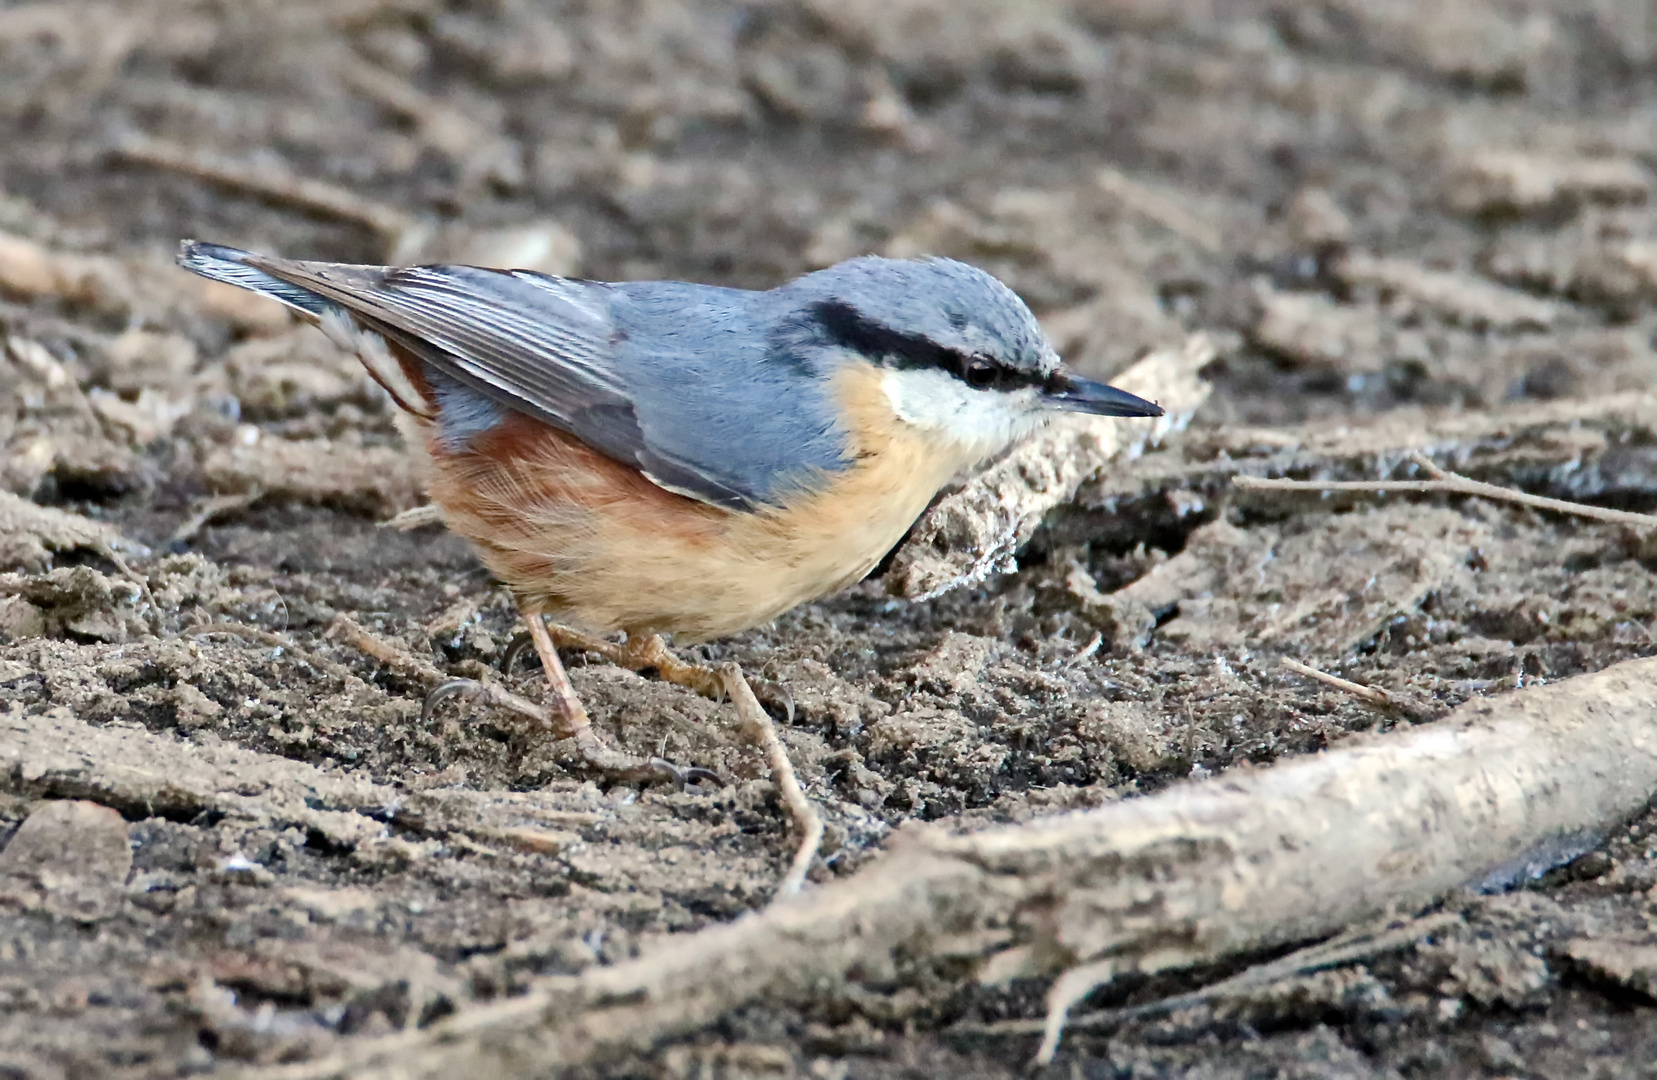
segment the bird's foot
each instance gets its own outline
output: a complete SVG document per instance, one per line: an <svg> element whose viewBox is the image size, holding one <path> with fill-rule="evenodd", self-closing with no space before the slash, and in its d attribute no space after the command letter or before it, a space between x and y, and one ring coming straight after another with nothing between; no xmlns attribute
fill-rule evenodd
<svg viewBox="0 0 1657 1080"><path fill-rule="evenodd" d="M645 784L667 783L682 791L688 783L704 783L723 787L724 781L716 772L700 767L679 765L660 758L633 755L606 745L592 729L584 710L575 717L567 717L559 710L533 701L494 683L467 679L453 679L440 684L427 694L422 711L422 722L428 721L436 709L446 701L461 698L515 715L537 727L550 729L556 738L573 740L584 765L614 781Z"/></svg>
<svg viewBox="0 0 1657 1080"><path fill-rule="evenodd" d="M793 859L775 895L779 899L799 891L819 849L824 831L821 819L801 788L785 748L753 684L748 681L737 664L729 661L713 667L683 662L669 650L659 635L637 635L622 643L612 643L561 627L547 626L535 616L525 616L531 628L523 643L513 642L503 657L503 667L507 672L531 644L545 666L563 672L554 646L593 653L632 671L654 671L660 678L716 701L730 699L743 735L764 753L770 774L800 837ZM769 701L792 721L795 703L785 687L772 683L760 683Z"/></svg>
<svg viewBox="0 0 1657 1080"><path fill-rule="evenodd" d="M614 665L636 672L653 672L661 679L715 701L723 701L728 695L723 679L716 668L686 662L673 655L659 634L641 635L620 643L610 642L563 627L548 625L549 635L560 649L597 654ZM748 680L752 691L761 703L783 714L785 722L792 723L796 712L794 699L785 684L765 680ZM533 653L533 642L527 633L514 639L502 656L502 671L509 675L522 656Z"/></svg>

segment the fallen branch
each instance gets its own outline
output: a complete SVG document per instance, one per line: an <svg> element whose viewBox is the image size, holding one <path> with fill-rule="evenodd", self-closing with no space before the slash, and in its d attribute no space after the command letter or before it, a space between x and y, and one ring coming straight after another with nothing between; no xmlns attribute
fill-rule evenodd
<svg viewBox="0 0 1657 1080"><path fill-rule="evenodd" d="M898 552L886 578L892 593L923 601L1015 568L1014 556L1051 510L1071 499L1082 484L1118 456L1133 456L1184 426L1211 390L1197 373L1215 357L1215 345L1206 335L1196 334L1181 345L1153 352L1113 380L1114 385L1161 403L1167 415L1149 421L1064 417L935 505L922 518Z"/></svg>
<svg viewBox="0 0 1657 1080"><path fill-rule="evenodd" d="M267 1080L297 1080L540 1075L619 1051L647 1049L673 1035L699 1029L747 1002L817 1002L860 980L890 984L894 953L957 960L999 979L1071 969L1050 996L1049 1049L1069 1008L1110 977L1209 962L1239 952L1315 938L1392 910L1409 910L1560 834L1621 820L1645 806L1657 784L1657 660L1644 658L1536 689L1466 704L1441 722L1346 744L1336 750L1077 813L955 837L924 827L899 831L888 855L860 873L733 923L673 940L628 963L540 981L524 996L464 1011L429 1028L350 1046L329 1059L242 1074Z"/></svg>
<svg viewBox="0 0 1657 1080"><path fill-rule="evenodd" d="M1238 475L1232 480L1235 486L1248 490L1316 492L1439 493L1478 497L1595 520L1647 529L1657 527L1657 515L1618 510L1536 495L1479 481L1439 468L1422 454L1412 453L1409 458L1432 478L1424 480L1338 481L1306 481Z"/></svg>

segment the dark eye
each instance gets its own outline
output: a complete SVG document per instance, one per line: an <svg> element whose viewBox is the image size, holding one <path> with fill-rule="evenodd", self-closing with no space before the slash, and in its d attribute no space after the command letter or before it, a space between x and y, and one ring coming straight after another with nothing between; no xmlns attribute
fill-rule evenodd
<svg viewBox="0 0 1657 1080"><path fill-rule="evenodd" d="M981 390L993 387L998 382L998 373L996 368L988 361L981 359L974 359L968 361L964 368L963 377L967 384L972 388Z"/></svg>

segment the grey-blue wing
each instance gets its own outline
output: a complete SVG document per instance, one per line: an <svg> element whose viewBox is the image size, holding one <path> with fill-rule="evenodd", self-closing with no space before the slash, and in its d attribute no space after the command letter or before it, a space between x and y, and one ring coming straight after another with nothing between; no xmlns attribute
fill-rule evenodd
<svg viewBox="0 0 1657 1080"><path fill-rule="evenodd" d="M341 305L364 325L390 338L465 390L543 420L611 457L635 466L661 487L717 506L752 509L779 503L791 492L812 488L846 465L845 436L824 386L774 350L765 323L765 294L674 283L604 284L462 266L390 268L297 262L248 255L244 264Z"/></svg>

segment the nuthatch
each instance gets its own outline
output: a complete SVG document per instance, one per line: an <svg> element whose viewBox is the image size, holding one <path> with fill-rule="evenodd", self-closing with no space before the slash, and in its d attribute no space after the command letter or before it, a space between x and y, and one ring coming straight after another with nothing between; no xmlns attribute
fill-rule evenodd
<svg viewBox="0 0 1657 1080"><path fill-rule="evenodd" d="M386 267L294 261L185 241L177 259L189 271L276 298L353 351L406 415L405 432L429 459L429 493L449 528L464 537L515 595L551 685L553 704L566 731L586 732L589 760L599 764L622 757L593 750L585 714L558 660L555 644L576 645L716 697L731 689L719 673L676 660L658 635L696 643L749 628L863 578L902 537L942 487L1065 411L1124 417L1159 416L1157 405L1066 371L1025 303L989 274L951 259L856 258L763 292L672 282L605 283L465 266ZM649 762L643 773L682 777L663 762ZM625 631L623 646L593 636ZM572 628L548 630L545 616Z"/></svg>

